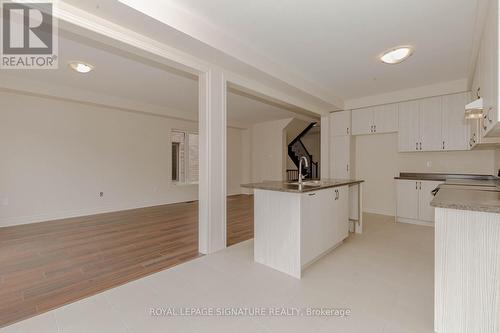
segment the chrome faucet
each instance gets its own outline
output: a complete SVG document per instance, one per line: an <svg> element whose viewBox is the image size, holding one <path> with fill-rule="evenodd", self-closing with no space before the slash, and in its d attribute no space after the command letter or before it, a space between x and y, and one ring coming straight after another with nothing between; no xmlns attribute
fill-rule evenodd
<svg viewBox="0 0 500 333"><path fill-rule="evenodd" d="M307 168L309 167L309 163L307 158L305 157L307 156L303 156L300 158L299 165L298 180L299 186L302 186L303 182L302 167L302 163L304 160L305 164L306 169Z"/></svg>

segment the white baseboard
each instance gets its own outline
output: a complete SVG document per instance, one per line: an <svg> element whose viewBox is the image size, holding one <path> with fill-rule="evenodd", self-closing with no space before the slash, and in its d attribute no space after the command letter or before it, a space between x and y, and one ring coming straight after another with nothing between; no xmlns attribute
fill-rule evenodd
<svg viewBox="0 0 500 333"><path fill-rule="evenodd" d="M168 204L172 204L186 202L184 199L183 201L171 202L158 202L154 201L119 204L73 210L63 210L58 212L38 214L35 215L0 218L0 227L12 226L43 222L62 219L78 217L106 213L128 210L142 208L151 207Z"/></svg>
<svg viewBox="0 0 500 333"><path fill-rule="evenodd" d="M435 226L434 222L422 221L421 220L409 219L400 217L396 217L396 222L401 223L413 224L418 225L433 227Z"/></svg>

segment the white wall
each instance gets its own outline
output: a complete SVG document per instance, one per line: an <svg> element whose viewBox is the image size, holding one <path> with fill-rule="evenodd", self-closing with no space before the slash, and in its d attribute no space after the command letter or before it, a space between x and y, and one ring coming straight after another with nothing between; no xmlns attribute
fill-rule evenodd
<svg viewBox="0 0 500 333"><path fill-rule="evenodd" d="M401 172L422 172L455 173L496 174L495 167L495 152L491 150L448 152L432 152L398 153L398 133L355 136L356 152L356 161L355 166L356 178L365 179L364 190L364 211L387 215L395 215L396 206L395 177Z"/></svg>
<svg viewBox="0 0 500 333"><path fill-rule="evenodd" d="M110 211L178 202L196 200L198 190L196 185L178 186L171 183L171 156L170 133L171 129L197 130L198 123L138 113L120 111L71 102L0 92L0 226L10 225ZM241 149L236 149L241 142L241 134L234 128L227 131L231 142L228 148L228 159L241 160ZM237 179L243 172L239 170L228 169L228 192L236 192L241 181ZM102 190L104 198L98 197ZM236 163L235 168L242 167Z"/></svg>
<svg viewBox="0 0 500 333"><path fill-rule="evenodd" d="M252 167L252 182L260 182L264 180L283 180L285 174L287 154L286 149L286 134L283 130L291 120L291 118L255 124L251 127Z"/></svg>
<svg viewBox="0 0 500 333"><path fill-rule="evenodd" d="M249 164L250 147L248 143L249 138L248 135L249 129L244 130L232 128L228 128L227 131L227 195L234 195L243 193L247 193L241 188L241 184L250 182L249 171L250 173Z"/></svg>

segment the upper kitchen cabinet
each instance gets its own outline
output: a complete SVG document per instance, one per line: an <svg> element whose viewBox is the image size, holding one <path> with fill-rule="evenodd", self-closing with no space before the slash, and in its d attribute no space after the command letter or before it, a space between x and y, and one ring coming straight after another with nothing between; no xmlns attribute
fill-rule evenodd
<svg viewBox="0 0 500 333"><path fill-rule="evenodd" d="M342 111L334 112L330 114L330 122L331 136L337 136L350 135L351 129L351 113L348 109L347 111Z"/></svg>
<svg viewBox="0 0 500 333"><path fill-rule="evenodd" d="M388 104L386 105L378 106L374 108L373 114L374 124L374 129L375 133L389 133L398 131L398 104Z"/></svg>
<svg viewBox="0 0 500 333"><path fill-rule="evenodd" d="M375 109L371 107L367 108L352 110L352 135L360 135L369 134L373 133L373 109Z"/></svg>
<svg viewBox="0 0 500 333"><path fill-rule="evenodd" d="M469 150L470 128L469 124L465 121L464 108L465 104L469 101L469 93L459 93L450 95L428 98L415 101L399 103L399 152L432 151L465 150Z"/></svg>
<svg viewBox="0 0 500 333"><path fill-rule="evenodd" d="M498 108L499 104L498 100L499 98L498 90L499 70L498 62L499 52L498 53L499 44L498 40L499 36L498 28L499 24L498 19L498 1L490 1L490 6L492 6L488 12L483 32L479 53L478 61L476 65L477 69L474 80L480 89L480 96L482 97L484 109L483 111L482 128L483 136L500 136L500 120Z"/></svg>
<svg viewBox="0 0 500 333"><path fill-rule="evenodd" d="M420 135L419 140L419 151L434 151L443 150L442 130L442 97L434 97L420 100L419 107L420 114L419 115L419 131Z"/></svg>
<svg viewBox="0 0 500 333"><path fill-rule="evenodd" d="M398 109L397 104L387 104L378 106L354 110L352 112L352 135L358 135L397 132L398 130Z"/></svg>
<svg viewBox="0 0 500 333"><path fill-rule="evenodd" d="M464 105L470 102L470 93L462 93L460 94L456 94L443 96L442 101L442 128L443 144L442 148L445 150L469 150L470 126L464 116Z"/></svg>
<svg viewBox="0 0 500 333"><path fill-rule="evenodd" d="M419 151L420 135L420 130L419 107L419 101L408 101L410 102L399 103L399 128L398 137L399 151L404 152Z"/></svg>

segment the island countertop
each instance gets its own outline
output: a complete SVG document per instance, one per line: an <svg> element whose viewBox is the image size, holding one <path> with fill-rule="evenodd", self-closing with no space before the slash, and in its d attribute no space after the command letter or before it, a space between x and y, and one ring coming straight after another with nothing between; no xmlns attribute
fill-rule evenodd
<svg viewBox="0 0 500 333"><path fill-rule="evenodd" d="M461 210L496 213L500 214L500 187L484 186L473 186L469 185L461 186L456 186L443 184L441 185L437 194L431 202L431 206L441 208L445 208Z"/></svg>
<svg viewBox="0 0 500 333"><path fill-rule="evenodd" d="M258 183L242 184L241 187L255 189L274 191L282 192L301 193L316 191L325 189L330 188L358 184L364 182L364 180L352 179L323 179L316 182L316 184L303 186L301 187L294 182L282 181L265 181Z"/></svg>

